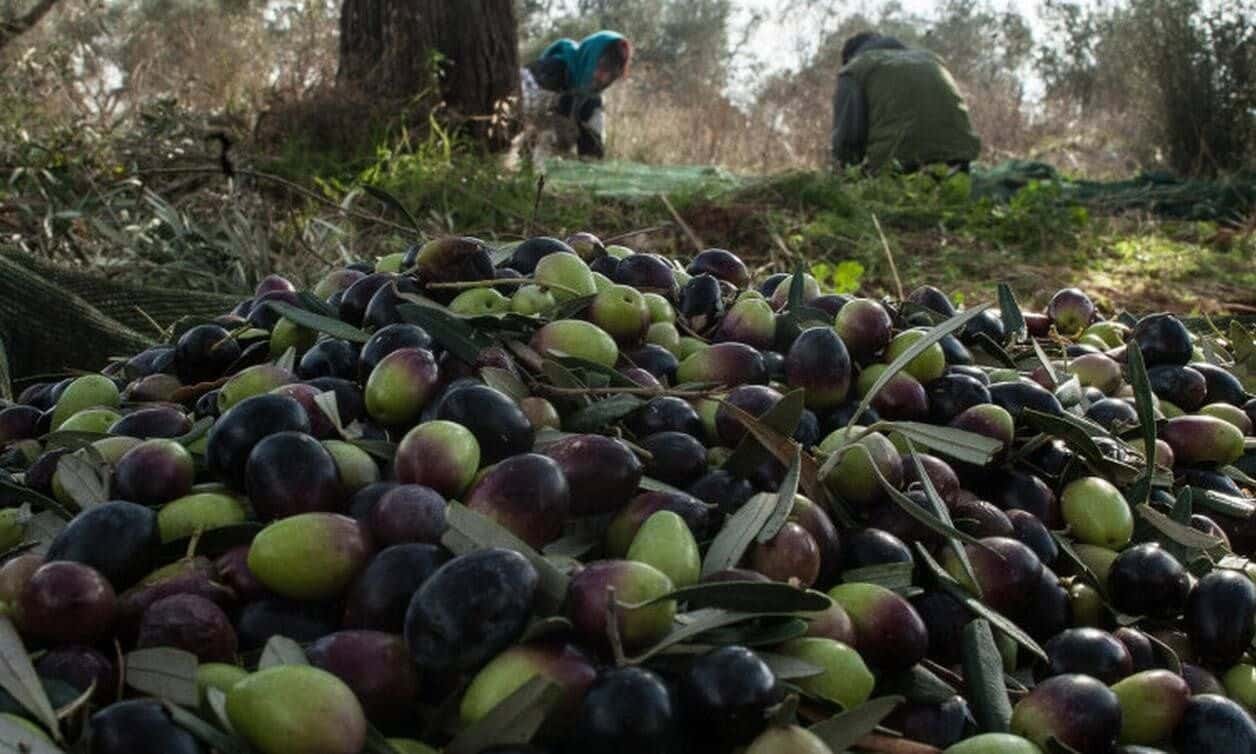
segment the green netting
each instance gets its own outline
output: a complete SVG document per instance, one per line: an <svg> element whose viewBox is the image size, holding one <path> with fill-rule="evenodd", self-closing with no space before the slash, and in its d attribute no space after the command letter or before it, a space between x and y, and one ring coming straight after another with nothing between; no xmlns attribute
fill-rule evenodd
<svg viewBox="0 0 1256 754"><path fill-rule="evenodd" d="M1244 172L1213 181L1183 179L1166 172L1144 172L1128 180L1107 182L1065 179L1050 165L1034 161L1010 160L992 167L973 169L973 195L1006 200L1031 181L1052 181L1060 184L1063 199L1098 209L1112 211L1142 210L1166 218L1191 220L1239 221L1256 211L1256 173Z"/></svg>
<svg viewBox="0 0 1256 754"><path fill-rule="evenodd" d="M237 300L227 295L161 289L123 284L51 264L14 250L0 250L0 331L14 379L75 369L98 370L113 356L128 356L156 343L160 337L158 327L165 328L183 317L211 318L230 310Z"/></svg>
<svg viewBox="0 0 1256 754"><path fill-rule="evenodd" d="M722 190L740 187L747 179L711 166L670 165L664 166L621 161L585 161L557 158L550 158L544 165L546 184L558 189L574 190L599 196L623 198L641 198L667 194Z"/></svg>
<svg viewBox="0 0 1256 754"><path fill-rule="evenodd" d="M1075 202L1103 211L1144 210L1163 217L1177 219L1235 221L1240 220L1256 210L1256 173L1244 173L1214 181L1180 179L1165 172L1146 172L1127 180L1106 182L1064 179L1050 164L1021 160L1009 160L992 166L974 165L972 169L973 196L1006 201L1032 181L1054 181L1062 187L1062 201ZM657 166L621 161L596 162L554 158L547 161L544 168L547 183L555 188L575 190L595 195L628 199L650 197L663 193L699 193L741 188L763 178L736 175L710 166Z"/></svg>

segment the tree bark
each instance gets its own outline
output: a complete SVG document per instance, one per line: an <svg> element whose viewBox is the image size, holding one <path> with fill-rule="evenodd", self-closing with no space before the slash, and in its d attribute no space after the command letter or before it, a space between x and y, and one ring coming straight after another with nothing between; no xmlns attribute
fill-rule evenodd
<svg viewBox="0 0 1256 754"><path fill-rule="evenodd" d="M33 8L24 15L11 21L0 20L0 51L19 36L35 26L61 0L40 0Z"/></svg>
<svg viewBox="0 0 1256 754"><path fill-rule="evenodd" d="M339 84L388 101L404 102L420 95L438 95L450 122L461 126L496 150L508 144L513 119L506 116L519 91L518 33L512 0L344 0L340 21L340 49Z"/></svg>

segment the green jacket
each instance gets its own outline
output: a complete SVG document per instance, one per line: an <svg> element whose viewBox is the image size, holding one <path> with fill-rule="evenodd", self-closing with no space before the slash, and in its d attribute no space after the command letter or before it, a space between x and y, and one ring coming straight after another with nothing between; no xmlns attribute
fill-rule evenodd
<svg viewBox="0 0 1256 754"><path fill-rule="evenodd" d="M923 49L874 49L857 54L840 72L835 102L834 157L839 164L848 165L866 160L870 170L876 171L895 161L910 168L935 163L969 163L980 154L981 142L972 127L967 108L953 79L938 56Z"/></svg>

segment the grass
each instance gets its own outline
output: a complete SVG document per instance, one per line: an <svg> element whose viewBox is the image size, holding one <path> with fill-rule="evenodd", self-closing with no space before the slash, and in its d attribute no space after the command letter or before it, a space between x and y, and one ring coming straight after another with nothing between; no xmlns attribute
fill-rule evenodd
<svg viewBox="0 0 1256 754"><path fill-rule="evenodd" d="M560 237L582 230L618 240L633 249L691 257L699 246L729 248L760 269L784 269L805 260L828 286L881 296L896 292L884 246L891 248L905 289L932 283L962 300L989 300L996 282L1007 281L1027 304L1041 307L1057 288L1075 285L1089 291L1105 308L1142 312L1161 308L1185 314L1256 312L1256 245L1251 226L1234 231L1206 222L1170 221L1139 214L1103 215L1068 202L1050 185L1031 185L1005 203L973 197L967 176L940 179L926 175L870 179L803 171L768 177L737 176L702 166L651 167L627 162L587 163L550 162L538 202L536 173L508 174L480 161L433 161L429 158L389 158L386 165L363 176L392 194L423 221L425 233L461 232L506 242L538 233Z"/></svg>
<svg viewBox="0 0 1256 754"><path fill-rule="evenodd" d="M420 140L403 134L371 151L346 157L284 141L270 156L248 156L247 173L231 183L213 169L217 154L190 141L184 129L162 126L135 139L129 151L103 144L99 157L23 173L0 188L0 241L113 277L153 285L246 292L266 273L274 270L308 286L334 265L400 251L420 238L457 233L504 243L535 235L563 237L582 230L642 251L687 258L706 246L731 249L761 271L788 269L803 260L830 289L879 296L897 292L885 250L893 254L904 288L934 284L960 301L991 300L996 282L1008 281L1024 304L1041 307L1056 289L1076 284L1110 310L1169 310L1184 314L1256 312L1256 221L1228 228L1211 223L1165 220L1138 213L1115 215L1070 203L1052 183L1031 184L1006 201L975 197L968 175L865 178L806 168L764 176L736 173L703 165L647 165L620 159L597 163L553 160L542 170L507 171L498 161L472 155L437 127Z"/></svg>

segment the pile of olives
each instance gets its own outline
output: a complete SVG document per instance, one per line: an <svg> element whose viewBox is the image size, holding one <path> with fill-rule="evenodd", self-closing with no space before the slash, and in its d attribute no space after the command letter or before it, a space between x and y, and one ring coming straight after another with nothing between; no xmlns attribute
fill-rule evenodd
<svg viewBox="0 0 1256 754"><path fill-rule="evenodd" d="M1256 753L1256 568L1248 559L1256 548L1256 406L1234 354L1255 345L1244 327L1195 333L1170 313L1105 318L1082 290L1059 290L1043 312L1021 311L1006 289L998 303L958 310L942 291L922 285L900 301L829 293L805 270L757 275L733 252L708 248L683 264L578 233L565 240L539 236L502 250L470 237L443 238L329 272L309 291L271 275L229 314L180 325L171 341L89 373L27 385L0 408L0 750L105 754L605 753L838 754L845 751L968 754Z"/></svg>

